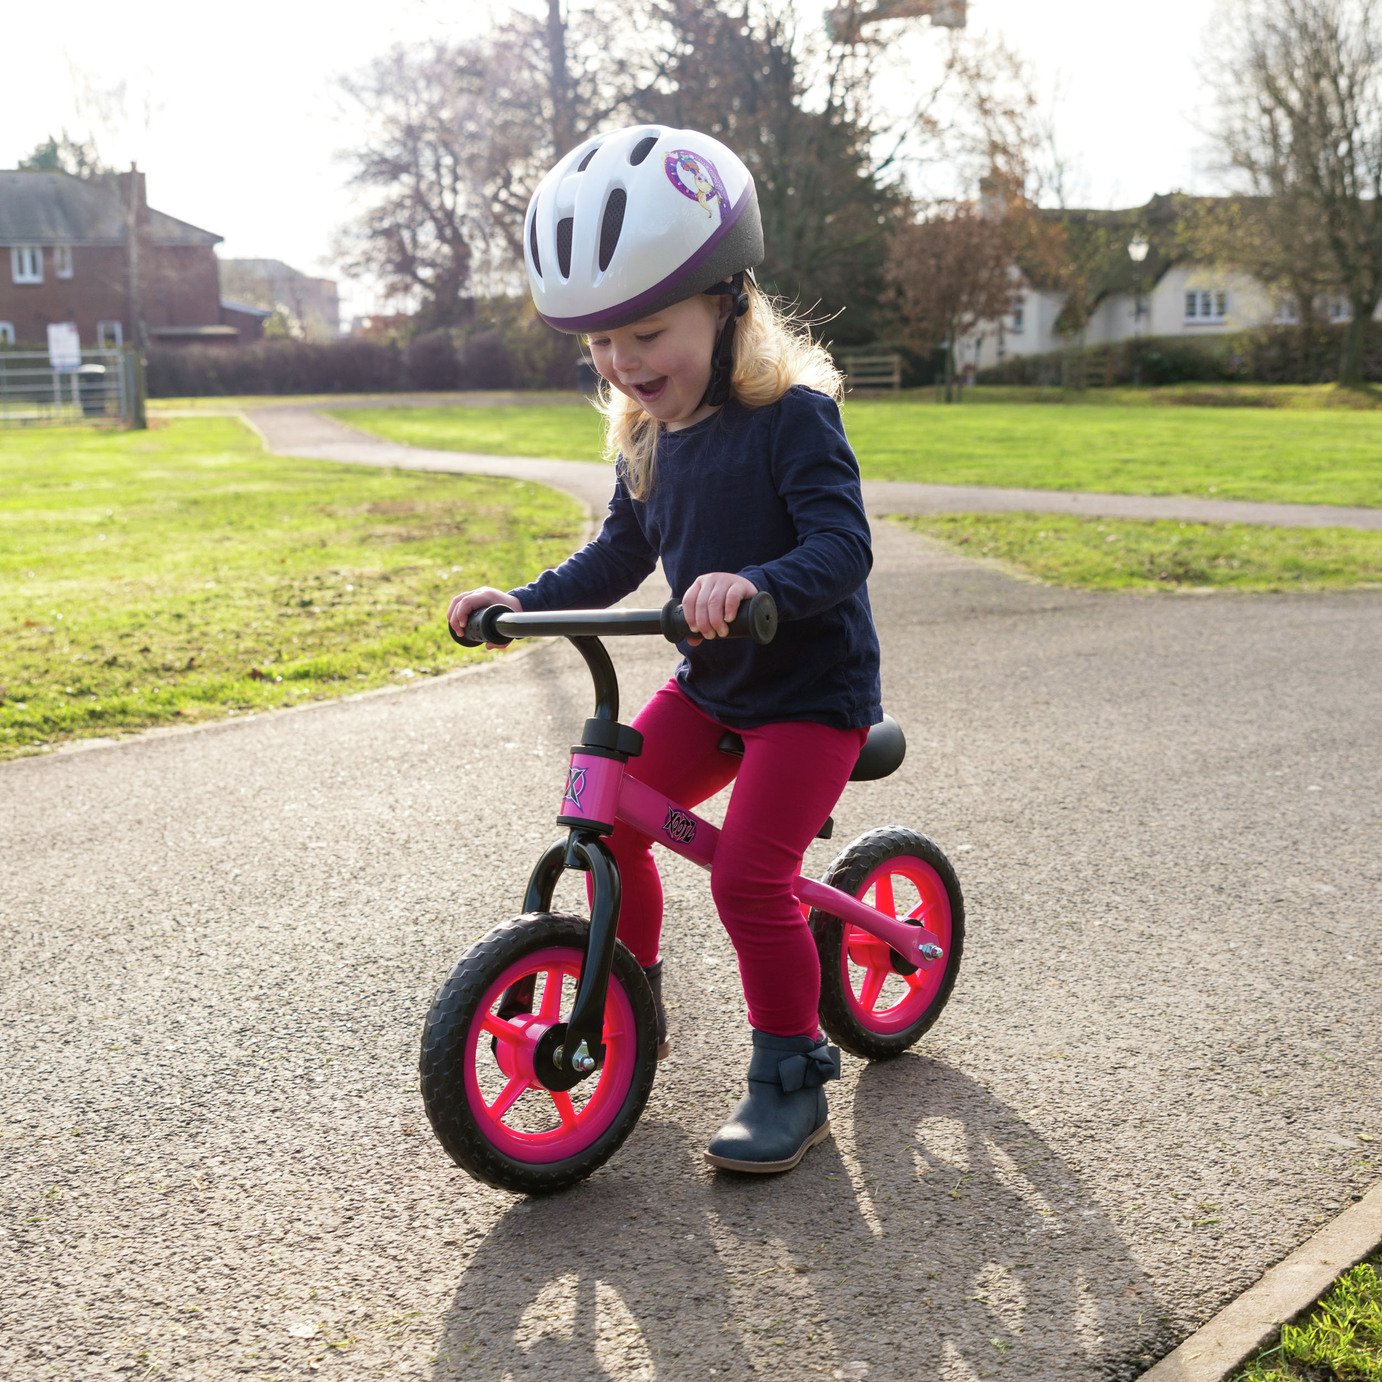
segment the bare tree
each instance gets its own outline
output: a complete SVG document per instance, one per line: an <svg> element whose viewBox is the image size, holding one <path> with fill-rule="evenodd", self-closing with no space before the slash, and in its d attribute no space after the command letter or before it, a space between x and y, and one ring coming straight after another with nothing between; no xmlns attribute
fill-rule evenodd
<svg viewBox="0 0 1382 1382"><path fill-rule="evenodd" d="M520 280L522 222L530 193L546 167L587 132L626 107L633 89L656 75L617 0L586 0L578 6L558 0L528 0L479 40L417 48L396 47L341 83L347 95L367 115L367 134L361 146L346 153L352 183L368 198L364 211L338 238L338 255L348 269L365 273L418 309L417 326L423 330L464 325L476 295L516 287Z"/></svg>
<svg viewBox="0 0 1382 1382"><path fill-rule="evenodd" d="M512 220L527 197L522 173L532 147L533 76L508 51L485 42L438 44L417 51L396 47L342 84L367 115L369 128L366 145L347 156L353 167L350 181L370 199L366 211L341 239L346 267L375 275L388 290L417 302L422 329L459 326L465 321L476 286L492 263L512 253Z"/></svg>
<svg viewBox="0 0 1382 1382"><path fill-rule="evenodd" d="M889 240L888 276L905 343L922 355L943 349L945 401L953 398L956 343L979 325L1009 312L1013 293L1014 246L1011 231L1004 218L972 202L937 207L924 217L898 225Z"/></svg>
<svg viewBox="0 0 1382 1382"><path fill-rule="evenodd" d="M1242 177L1249 191L1266 200L1263 224L1278 262L1325 248L1336 286L1348 299L1352 313L1343 339L1340 382L1360 382L1369 323L1382 295L1382 20L1376 0L1224 0L1215 52L1218 136L1225 163Z"/></svg>

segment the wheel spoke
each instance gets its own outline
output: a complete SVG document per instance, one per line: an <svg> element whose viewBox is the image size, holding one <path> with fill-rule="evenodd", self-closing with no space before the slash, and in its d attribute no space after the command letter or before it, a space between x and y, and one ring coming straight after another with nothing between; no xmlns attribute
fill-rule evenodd
<svg viewBox="0 0 1382 1382"><path fill-rule="evenodd" d="M487 1108L490 1117L496 1122L500 1122L529 1087L528 1081L520 1076L514 1076L509 1080L504 1089Z"/></svg>
<svg viewBox="0 0 1382 1382"><path fill-rule="evenodd" d="M486 1015L481 1022L481 1027L483 1031L500 1040L510 1044L518 1044L522 1037L522 1031L512 1023L491 1013Z"/></svg>
<svg viewBox="0 0 1382 1382"><path fill-rule="evenodd" d="M577 1126L577 1118L573 1102L568 1092L562 1091L551 1091L551 1097L564 1131L573 1132Z"/></svg>
<svg viewBox="0 0 1382 1382"><path fill-rule="evenodd" d="M562 971L550 967L545 973L545 983L543 996L538 1015L543 1022L550 1024L556 1021L560 1013L563 979Z"/></svg>
<svg viewBox="0 0 1382 1382"><path fill-rule="evenodd" d="M889 916L896 917L896 911L893 886L893 879L891 873L884 873L877 881L875 892L875 904L877 909Z"/></svg>
<svg viewBox="0 0 1382 1382"><path fill-rule="evenodd" d="M873 1012L877 1001L886 980L891 971L890 965L871 965L866 968L863 986L860 997L860 1004L867 1012Z"/></svg>

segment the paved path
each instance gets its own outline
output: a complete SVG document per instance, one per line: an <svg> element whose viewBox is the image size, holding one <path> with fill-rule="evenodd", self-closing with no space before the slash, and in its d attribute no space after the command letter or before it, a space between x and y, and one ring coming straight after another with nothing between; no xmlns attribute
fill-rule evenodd
<svg viewBox="0 0 1382 1382"><path fill-rule="evenodd" d="M675 1044L640 1127L614 1161L577 1191L550 1202L519 1202L461 1177L430 1139L416 1089L416 1036L433 991L471 939L514 910L530 861L549 840L567 744L589 705L582 664L564 644L546 644L404 690L0 765L0 1023L6 1057L0 1064L0 1375L22 1379L327 1375L352 1379L648 1378L1113 1379L1134 1377L1374 1183L1382 1131L1382 1024L1375 978L1379 885L1376 791L1382 776L1382 597L1099 597L1016 581L880 523L872 593L885 638L885 694L912 742L909 763L896 778L851 788L837 814L837 842L893 818L928 830L953 854L966 889L971 924L962 978L946 1015L915 1052L884 1066L850 1060L831 1097L836 1136L787 1178L745 1182L708 1174L699 1152L737 1096L746 1049L732 954L691 865L667 865L667 988ZM632 638L613 649L630 705L668 674L666 646Z"/></svg>
<svg viewBox="0 0 1382 1382"><path fill-rule="evenodd" d="M1343 526L1382 531L1382 509L1199 499L1189 497L1091 494L1029 489L865 481L864 496L871 513L916 514L971 512L1029 511L1113 518L1168 518L1202 522L1230 522L1299 527ZM304 407L277 405L254 410L251 420L272 449L283 453L374 464L458 472L467 471L537 480L577 494L601 513L609 498L610 480L606 467L563 460L490 456L415 448L384 441Z"/></svg>

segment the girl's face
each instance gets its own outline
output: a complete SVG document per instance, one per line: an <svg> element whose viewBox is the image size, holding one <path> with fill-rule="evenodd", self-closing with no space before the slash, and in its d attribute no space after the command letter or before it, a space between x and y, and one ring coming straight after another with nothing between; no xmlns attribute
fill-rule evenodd
<svg viewBox="0 0 1382 1382"><path fill-rule="evenodd" d="M595 333L587 338L595 367L602 377L672 431L688 427L710 415L716 409L700 405L709 382L713 350L722 316L727 315L728 299L698 294L626 327Z"/></svg>

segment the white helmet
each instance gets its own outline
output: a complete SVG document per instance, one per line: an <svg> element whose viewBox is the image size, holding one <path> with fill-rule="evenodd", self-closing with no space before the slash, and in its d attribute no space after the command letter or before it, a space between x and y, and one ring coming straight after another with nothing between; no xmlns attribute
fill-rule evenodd
<svg viewBox="0 0 1382 1382"><path fill-rule="evenodd" d="M534 303L541 317L560 332L583 333L628 325L758 264L764 252L762 225L752 176L739 158L721 143L701 133L655 125L641 125L590 138L560 160L541 181L531 199L525 224L524 253Z"/></svg>

